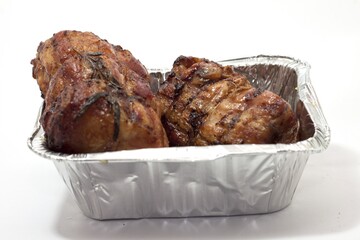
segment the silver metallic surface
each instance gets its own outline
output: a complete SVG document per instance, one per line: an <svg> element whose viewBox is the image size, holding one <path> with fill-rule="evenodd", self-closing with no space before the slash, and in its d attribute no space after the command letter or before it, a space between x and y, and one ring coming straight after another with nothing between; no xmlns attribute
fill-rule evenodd
<svg viewBox="0 0 360 240"><path fill-rule="evenodd" d="M245 73L251 82L261 89L268 89L280 95L287 100L296 112L301 124L300 142L290 144L242 145L223 145L200 147L178 147L134 150L86 154L65 154L53 152L47 149L43 130L37 121L33 134L28 141L29 147L37 154L53 161L79 206L86 216L97 219L143 218L152 217L216 216L267 213L279 210L289 205L310 154L320 152L326 149L330 141L330 131L310 81L308 64L287 57L271 56L254 57L222 61L222 65L234 65L238 71ZM166 70L153 70L152 75L152 90L157 88L156 82L165 79Z"/></svg>

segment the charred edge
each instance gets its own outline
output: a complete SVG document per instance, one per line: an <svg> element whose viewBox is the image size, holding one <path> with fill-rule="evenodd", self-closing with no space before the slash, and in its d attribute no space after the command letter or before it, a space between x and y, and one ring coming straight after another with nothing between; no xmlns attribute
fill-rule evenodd
<svg viewBox="0 0 360 240"><path fill-rule="evenodd" d="M40 42L39 46L38 44L37 52L41 52L43 49L45 44L43 43L45 42Z"/></svg>
<svg viewBox="0 0 360 240"><path fill-rule="evenodd" d="M192 105L191 104L197 97L198 92L196 92L196 93L188 98L183 108L184 108L184 110L190 106L188 105Z"/></svg>
<svg viewBox="0 0 360 240"><path fill-rule="evenodd" d="M45 101L44 101L41 107L41 119L44 114L46 108L46 104Z"/></svg>
<svg viewBox="0 0 360 240"><path fill-rule="evenodd" d="M180 56L174 61L173 66L178 66L183 64L183 62L188 60L188 58L182 55Z"/></svg>
<svg viewBox="0 0 360 240"><path fill-rule="evenodd" d="M240 119L241 114L237 114L231 118L229 124L228 123L229 129L230 130L232 130L238 122Z"/></svg>
<svg viewBox="0 0 360 240"><path fill-rule="evenodd" d="M124 49L119 45L112 45L113 47L116 51L120 51Z"/></svg>
<svg viewBox="0 0 360 240"><path fill-rule="evenodd" d="M222 116L220 120L215 124L218 126L220 126L225 128L225 132L224 135L226 135L228 131L230 131L236 124L238 119L240 119L240 115L242 114L236 114L236 115L231 117L230 121L228 121L228 118L234 113L232 112L228 112L223 116Z"/></svg>
<svg viewBox="0 0 360 240"><path fill-rule="evenodd" d="M171 71L167 77L170 78L172 78L176 76L175 72ZM165 82L164 80L163 84Z"/></svg>
<svg viewBox="0 0 360 240"><path fill-rule="evenodd" d="M236 125L239 121L242 113L239 113L234 116L232 116L228 121L228 119L231 114L227 114L221 118L219 122L216 123L217 126L221 126L224 130L223 134L219 138L218 143L213 142L212 144L226 143L225 142L227 141L225 140L231 132L232 131L233 131ZM238 144L242 144L243 142L243 140L242 139L238 139Z"/></svg>
<svg viewBox="0 0 360 240"><path fill-rule="evenodd" d="M197 135L198 131L199 133L199 128L202 126L204 117L207 115L205 114L200 112L200 113L194 110L190 112L189 118L189 122L192 127L193 127L194 135Z"/></svg>
<svg viewBox="0 0 360 240"><path fill-rule="evenodd" d="M114 125L113 140L114 142L118 140L119 135L120 131L120 107L117 101L113 102L111 102L114 114Z"/></svg>
<svg viewBox="0 0 360 240"><path fill-rule="evenodd" d="M279 132L277 127L271 122L270 121L268 127L270 128L272 135L271 133L271 138L269 142L272 143L280 143L281 137L281 136L280 132Z"/></svg>
<svg viewBox="0 0 360 240"><path fill-rule="evenodd" d="M161 86L163 88L161 89L160 89L159 93L164 96L168 99L171 100L171 104L174 108L175 103L176 105L177 100L181 95L185 86L184 82L183 82L177 78L169 80L163 82L165 83Z"/></svg>
<svg viewBox="0 0 360 240"><path fill-rule="evenodd" d="M51 40L51 44L55 49L58 45L58 43L57 38L52 38Z"/></svg>
<svg viewBox="0 0 360 240"><path fill-rule="evenodd" d="M103 97L109 96L108 95L108 93L104 92L99 92L101 93L97 93L89 97L82 106L81 106L79 111L75 117L75 118L79 118L80 117L85 113L87 109L99 99Z"/></svg>
<svg viewBox="0 0 360 240"><path fill-rule="evenodd" d="M251 88L244 96L244 101L247 102L251 101L258 97L260 94L261 96L262 91L259 89L257 88L253 90Z"/></svg>
<svg viewBox="0 0 360 240"><path fill-rule="evenodd" d="M255 98L262 94L264 91L259 88L255 88L257 89L254 91L254 98Z"/></svg>
<svg viewBox="0 0 360 240"><path fill-rule="evenodd" d="M185 85L184 82L178 82L174 84L175 91L174 96L174 98L176 98L180 95L182 94L183 89Z"/></svg>

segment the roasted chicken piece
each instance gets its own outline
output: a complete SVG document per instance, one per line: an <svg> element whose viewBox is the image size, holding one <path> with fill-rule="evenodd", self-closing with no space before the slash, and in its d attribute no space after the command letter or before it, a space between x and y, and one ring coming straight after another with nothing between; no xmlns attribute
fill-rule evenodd
<svg viewBox="0 0 360 240"><path fill-rule="evenodd" d="M89 32L67 31L61 31L39 45L36 58L31 61L33 65L33 77L37 80L45 102L44 109L40 120L46 134L48 146L51 150L69 153L84 153L155 147L167 147L168 143L167 137L160 120L158 112L158 105L154 95L151 91L149 83L149 76L145 67L127 51L118 46L112 45Z"/></svg>
<svg viewBox="0 0 360 240"><path fill-rule="evenodd" d="M233 66L222 66L217 63L204 59L180 56L174 63L171 71L167 79L160 87L158 94L163 116L162 121L171 146L186 146L193 145L198 146L220 144L252 144L291 143L297 140L299 124L297 119L289 104L279 96L269 91L260 91L252 86L245 76L235 71Z"/></svg>

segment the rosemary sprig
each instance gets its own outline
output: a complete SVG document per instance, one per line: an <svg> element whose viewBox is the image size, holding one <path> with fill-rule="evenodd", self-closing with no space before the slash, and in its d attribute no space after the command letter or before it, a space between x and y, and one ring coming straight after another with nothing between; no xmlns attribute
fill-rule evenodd
<svg viewBox="0 0 360 240"><path fill-rule="evenodd" d="M80 117L86 112L88 108L98 100L103 97L104 97L106 101L110 104L113 110L114 124L113 140L114 142L118 140L120 129L120 107L118 102L111 97L108 93L104 92L99 92L101 93L96 93L88 98L85 102L80 108L80 109L76 115L75 118L76 119Z"/></svg>
<svg viewBox="0 0 360 240"><path fill-rule="evenodd" d="M108 95L108 93L104 92L98 92L100 93L96 93L88 98L85 102L80 108L80 109L76 115L75 118L79 118L80 117L86 112L89 107L99 99L103 97L107 97Z"/></svg>
<svg viewBox="0 0 360 240"><path fill-rule="evenodd" d="M94 57L99 56L100 56L104 53L100 52L89 52L85 55L92 56L96 56Z"/></svg>
<svg viewBox="0 0 360 240"><path fill-rule="evenodd" d="M109 87L116 90L115 92L110 91L109 92L102 92L96 93L88 98L85 102L81 107L75 118L81 117L87 110L87 109L99 99L104 97L107 102L111 105L113 111L114 123L113 142L117 141L119 137L120 131L120 106L118 102L112 95L116 93L123 95L124 93L123 89L120 85L118 81L113 77L111 73L106 67L101 57L104 54L101 52L89 52L82 54L74 49L79 55L90 63L91 71L92 69L91 79L101 79L106 80Z"/></svg>
<svg viewBox="0 0 360 240"><path fill-rule="evenodd" d="M120 107L117 101L111 102L113 110L114 114L114 126L113 139L114 143L118 139L120 130Z"/></svg>

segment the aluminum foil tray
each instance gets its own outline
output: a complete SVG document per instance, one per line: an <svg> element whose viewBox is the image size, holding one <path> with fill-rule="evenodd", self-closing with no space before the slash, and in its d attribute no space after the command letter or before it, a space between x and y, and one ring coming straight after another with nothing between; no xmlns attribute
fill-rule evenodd
<svg viewBox="0 0 360 240"><path fill-rule="evenodd" d="M29 148L44 158L52 160L83 213L90 218L99 219L111 219L163 217L220 216L266 213L277 211L284 208L290 204L298 183L310 154L321 152L326 149L330 141L330 131L309 78L309 64L287 57L267 56L253 57L221 61L222 65L234 65L238 71L243 72L255 86L275 92L288 101L297 114L301 124L300 141L293 144L239 145L223 145L200 147L179 147L133 150L86 154L66 154L54 152L47 149L43 130L37 119L34 132L28 140ZM153 89L166 78L167 69L151 70Z"/></svg>

